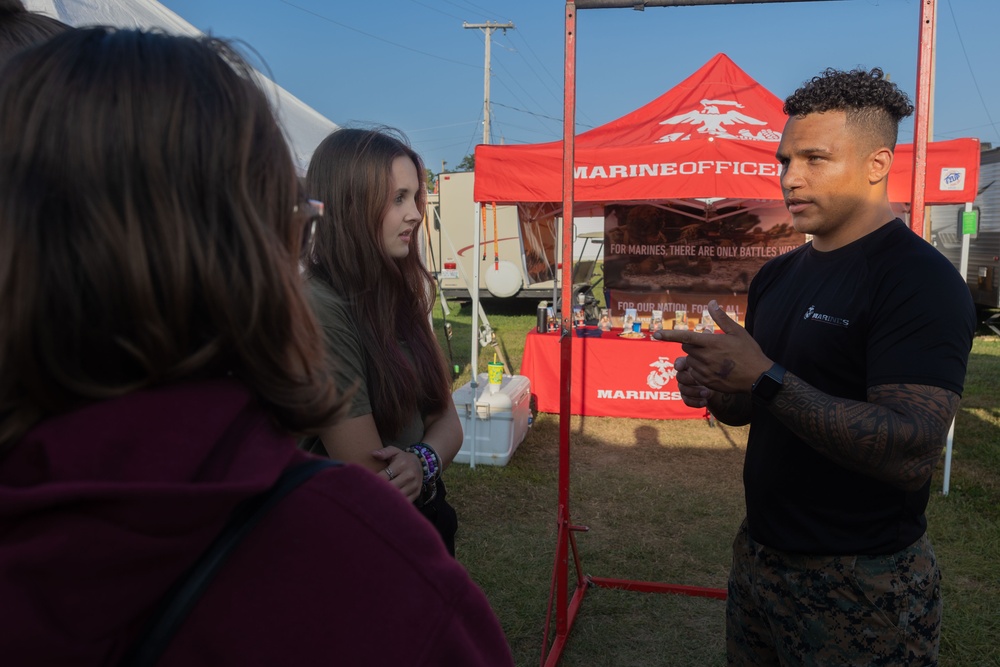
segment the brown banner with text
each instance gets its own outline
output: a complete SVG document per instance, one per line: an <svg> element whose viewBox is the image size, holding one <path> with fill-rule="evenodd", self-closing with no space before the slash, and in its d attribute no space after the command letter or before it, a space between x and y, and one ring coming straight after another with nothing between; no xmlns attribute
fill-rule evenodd
<svg viewBox="0 0 1000 667"><path fill-rule="evenodd" d="M687 201L608 205L605 209L604 277L613 321L619 325L626 308L635 308L640 320L648 322L652 310L663 311L664 324L674 320L674 311L685 310L691 318L697 319L708 300L714 299L741 321L745 318L747 291L751 280L765 262L802 244L806 238L792 227L790 216L781 202L720 200L708 203Z"/></svg>

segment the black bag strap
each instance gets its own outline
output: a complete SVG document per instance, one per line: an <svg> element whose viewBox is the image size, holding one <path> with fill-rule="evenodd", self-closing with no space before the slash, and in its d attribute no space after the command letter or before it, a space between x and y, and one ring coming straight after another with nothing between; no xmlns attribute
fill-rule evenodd
<svg viewBox="0 0 1000 667"><path fill-rule="evenodd" d="M159 659L183 622L200 598L205 589L240 542L267 513L272 508L294 489L322 470L330 467L341 466L340 462L324 459L310 461L286 469L270 489L245 501L238 506L221 532L190 569L175 583L162 601L146 629L133 645L122 662L122 667L152 667Z"/></svg>

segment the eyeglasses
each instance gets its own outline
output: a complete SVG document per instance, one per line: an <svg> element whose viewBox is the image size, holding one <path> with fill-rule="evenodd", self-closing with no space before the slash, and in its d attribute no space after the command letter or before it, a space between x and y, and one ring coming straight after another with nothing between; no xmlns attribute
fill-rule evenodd
<svg viewBox="0 0 1000 667"><path fill-rule="evenodd" d="M320 200L308 199L293 209L294 213L302 212L306 214L307 218L304 225L304 232L302 238L302 257L307 257L311 256L314 246L316 229L319 221L323 216L324 212L324 204Z"/></svg>
<svg viewBox="0 0 1000 667"><path fill-rule="evenodd" d="M293 213L297 214L301 212L307 214L307 223L315 221L323 216L325 207L322 201L311 199L305 199L293 208Z"/></svg>

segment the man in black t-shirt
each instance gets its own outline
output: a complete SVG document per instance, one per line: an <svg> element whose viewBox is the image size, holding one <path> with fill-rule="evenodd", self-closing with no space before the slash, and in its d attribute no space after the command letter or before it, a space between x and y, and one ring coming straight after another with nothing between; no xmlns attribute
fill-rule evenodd
<svg viewBox="0 0 1000 667"><path fill-rule="evenodd" d="M796 230L812 235L811 242L764 265L750 286L746 330L711 303L708 310L726 335L663 331L655 337L682 343L687 356L677 360L678 382L687 405L708 408L724 424L751 424L744 471L747 518L736 537L727 608L727 648L730 665L936 665L941 615L939 572L925 529L931 475L960 400L975 324L974 309L967 286L948 261L894 217L886 193L899 121L913 112L908 97L876 70L826 71L789 96L784 104L788 119L776 156L782 165L781 188Z"/></svg>

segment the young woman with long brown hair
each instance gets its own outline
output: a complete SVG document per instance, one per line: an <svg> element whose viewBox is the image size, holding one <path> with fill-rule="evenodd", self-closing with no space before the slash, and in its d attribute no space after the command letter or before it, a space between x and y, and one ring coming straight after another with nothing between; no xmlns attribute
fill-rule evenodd
<svg viewBox="0 0 1000 667"><path fill-rule="evenodd" d="M314 152L306 178L308 190L325 204L325 214L317 229L315 241L304 259L312 302L326 334L328 348L338 363L338 383L342 391L351 393L349 414L307 445L340 460L358 462L400 490L436 527L453 555L456 514L447 502L440 474L462 447L462 428L451 398L451 384L444 358L428 319L434 301L431 279L417 252L417 240L426 205L423 162L399 134L387 129L341 129L328 136Z"/></svg>
<svg viewBox="0 0 1000 667"><path fill-rule="evenodd" d="M308 209L287 146L255 74L225 42L95 28L69 32L17 55L0 70L0 521L0 652L6 665L119 665L142 632L233 515L237 517L288 471L317 460L295 447L295 435L320 431L335 421L343 404L328 366L321 333L305 296L298 266ZM357 466L327 467L283 498L247 534L204 588L156 663L162 667L223 667L229 665L511 665L509 649L485 598L404 498Z"/></svg>

